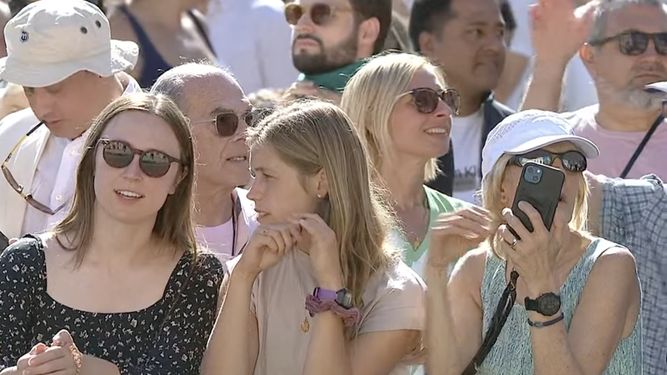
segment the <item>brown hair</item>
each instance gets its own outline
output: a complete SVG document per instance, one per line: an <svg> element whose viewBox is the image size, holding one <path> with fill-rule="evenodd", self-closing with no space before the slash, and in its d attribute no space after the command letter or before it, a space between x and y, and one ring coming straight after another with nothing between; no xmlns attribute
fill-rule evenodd
<svg viewBox="0 0 667 375"><path fill-rule="evenodd" d="M65 249L77 252L75 267L79 267L92 240L94 221L94 208L96 199L94 186L95 170L95 157L98 144L102 134L110 121L119 114L129 111L138 111L160 117L170 126L180 145L181 174L179 183L174 194L168 196L163 206L158 212L152 235L161 243L171 247L176 251L183 248L192 253L194 259L198 253L192 218L194 177L192 171L194 167L194 151L188 123L186 119L174 103L167 96L139 93L120 97L107 106L93 122L88 136L85 142L83 153L76 177L76 188L72 206L67 216L54 227L53 231L59 244ZM57 235L62 235L71 241L71 247L65 247Z"/></svg>

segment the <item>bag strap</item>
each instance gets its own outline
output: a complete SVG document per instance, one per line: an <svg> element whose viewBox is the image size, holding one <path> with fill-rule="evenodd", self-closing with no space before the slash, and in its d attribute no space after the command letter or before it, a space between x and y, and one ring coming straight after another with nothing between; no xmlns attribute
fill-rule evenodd
<svg viewBox="0 0 667 375"><path fill-rule="evenodd" d="M661 124L664 120L662 113L654 122L640 143L626 166L620 176L620 178L625 179L648 142L653 134L656 130L659 124Z"/></svg>
<svg viewBox="0 0 667 375"><path fill-rule="evenodd" d="M507 285L502 295L494 313L491 323L481 346L470 363L463 372L462 375L473 375L477 374L479 368L495 344L500 334L502 329L506 322L516 301L516 285L519 275L516 270L512 270L510 276L510 281Z"/></svg>

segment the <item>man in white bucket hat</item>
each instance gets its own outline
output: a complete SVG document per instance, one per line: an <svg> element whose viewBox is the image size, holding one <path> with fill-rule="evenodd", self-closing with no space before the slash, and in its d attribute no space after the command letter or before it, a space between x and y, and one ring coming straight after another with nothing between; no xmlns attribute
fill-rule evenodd
<svg viewBox="0 0 667 375"><path fill-rule="evenodd" d="M91 121L111 102L122 95L140 91L140 87L125 71L132 68L137 61L138 47L134 42L111 40L109 22L99 8L84 0L40 0L27 6L8 22L4 30L8 56L0 60L0 79L22 86L31 107L13 114L0 121L0 160L3 175L0 179L0 229L7 238L16 238L24 234L44 231L65 215L74 191L75 175L81 148Z"/></svg>

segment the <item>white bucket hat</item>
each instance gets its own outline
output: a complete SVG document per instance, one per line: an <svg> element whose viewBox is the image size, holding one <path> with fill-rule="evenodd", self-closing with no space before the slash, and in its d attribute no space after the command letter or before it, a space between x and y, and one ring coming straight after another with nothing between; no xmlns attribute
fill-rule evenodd
<svg viewBox="0 0 667 375"><path fill-rule="evenodd" d="M537 110L526 110L509 116L497 125L489 134L482 152L482 176L486 177L500 157L504 154L519 155L561 142L570 142L589 159L599 156L599 149L594 143L587 139L575 135L573 129L561 116L552 112Z"/></svg>
<svg viewBox="0 0 667 375"><path fill-rule="evenodd" d="M29 4L7 23L4 30L7 52L7 57L0 59L0 79L26 87L46 87L62 81L78 71L89 71L104 77L133 68L137 61L139 50L135 42L111 40L109 22L105 15L94 5L83 0L41 0Z"/></svg>

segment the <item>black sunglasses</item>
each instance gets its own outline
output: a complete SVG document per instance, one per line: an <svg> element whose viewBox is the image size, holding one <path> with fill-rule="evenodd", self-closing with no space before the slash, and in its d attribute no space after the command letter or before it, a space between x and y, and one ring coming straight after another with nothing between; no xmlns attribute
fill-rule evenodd
<svg viewBox="0 0 667 375"><path fill-rule="evenodd" d="M436 109L441 99L455 114L458 114L460 103L460 96L458 91L454 89L446 89L439 92L431 88L417 88L401 95L400 97L407 95L411 95L414 103L417 109L420 113L427 114L433 113Z"/></svg>
<svg viewBox="0 0 667 375"><path fill-rule="evenodd" d="M618 40L619 49L622 54L634 56L643 54L647 49L650 41L653 41L656 53L663 55L667 55L667 32L653 33L648 33L637 31L627 31L622 33L598 40L590 41L589 44L593 46L601 46L611 41Z"/></svg>
<svg viewBox="0 0 667 375"><path fill-rule="evenodd" d="M118 168L124 168L130 165L134 159L134 155L139 155L139 165L141 170L148 176L154 178L162 177L168 173L172 163L181 163L180 159L175 158L161 151L155 150L147 150L145 151L133 148L130 144L124 141L104 139L100 139L98 143L103 145L103 158L109 167Z"/></svg>
<svg viewBox="0 0 667 375"><path fill-rule="evenodd" d="M513 156L510 160L510 163L521 167L528 162L532 162L552 166L556 159L560 159L563 166L566 170L573 172L584 172L587 168L587 159L580 151L569 151L562 153L554 153L544 150L537 150L525 154Z"/></svg>
<svg viewBox="0 0 667 375"><path fill-rule="evenodd" d="M302 4L290 3L285 6L284 13L286 21L291 25L296 25L305 13L310 13L310 17L313 23L319 26L323 26L330 22L334 15L338 11L353 11L352 7L337 7L322 3L317 3L307 6Z"/></svg>
<svg viewBox="0 0 667 375"><path fill-rule="evenodd" d="M194 122L195 123L214 123L217 134L221 137L229 137L235 135L238 129L239 118L234 112L224 112L219 114L213 119ZM248 110L242 117L247 126L254 126L254 120L255 110Z"/></svg>

